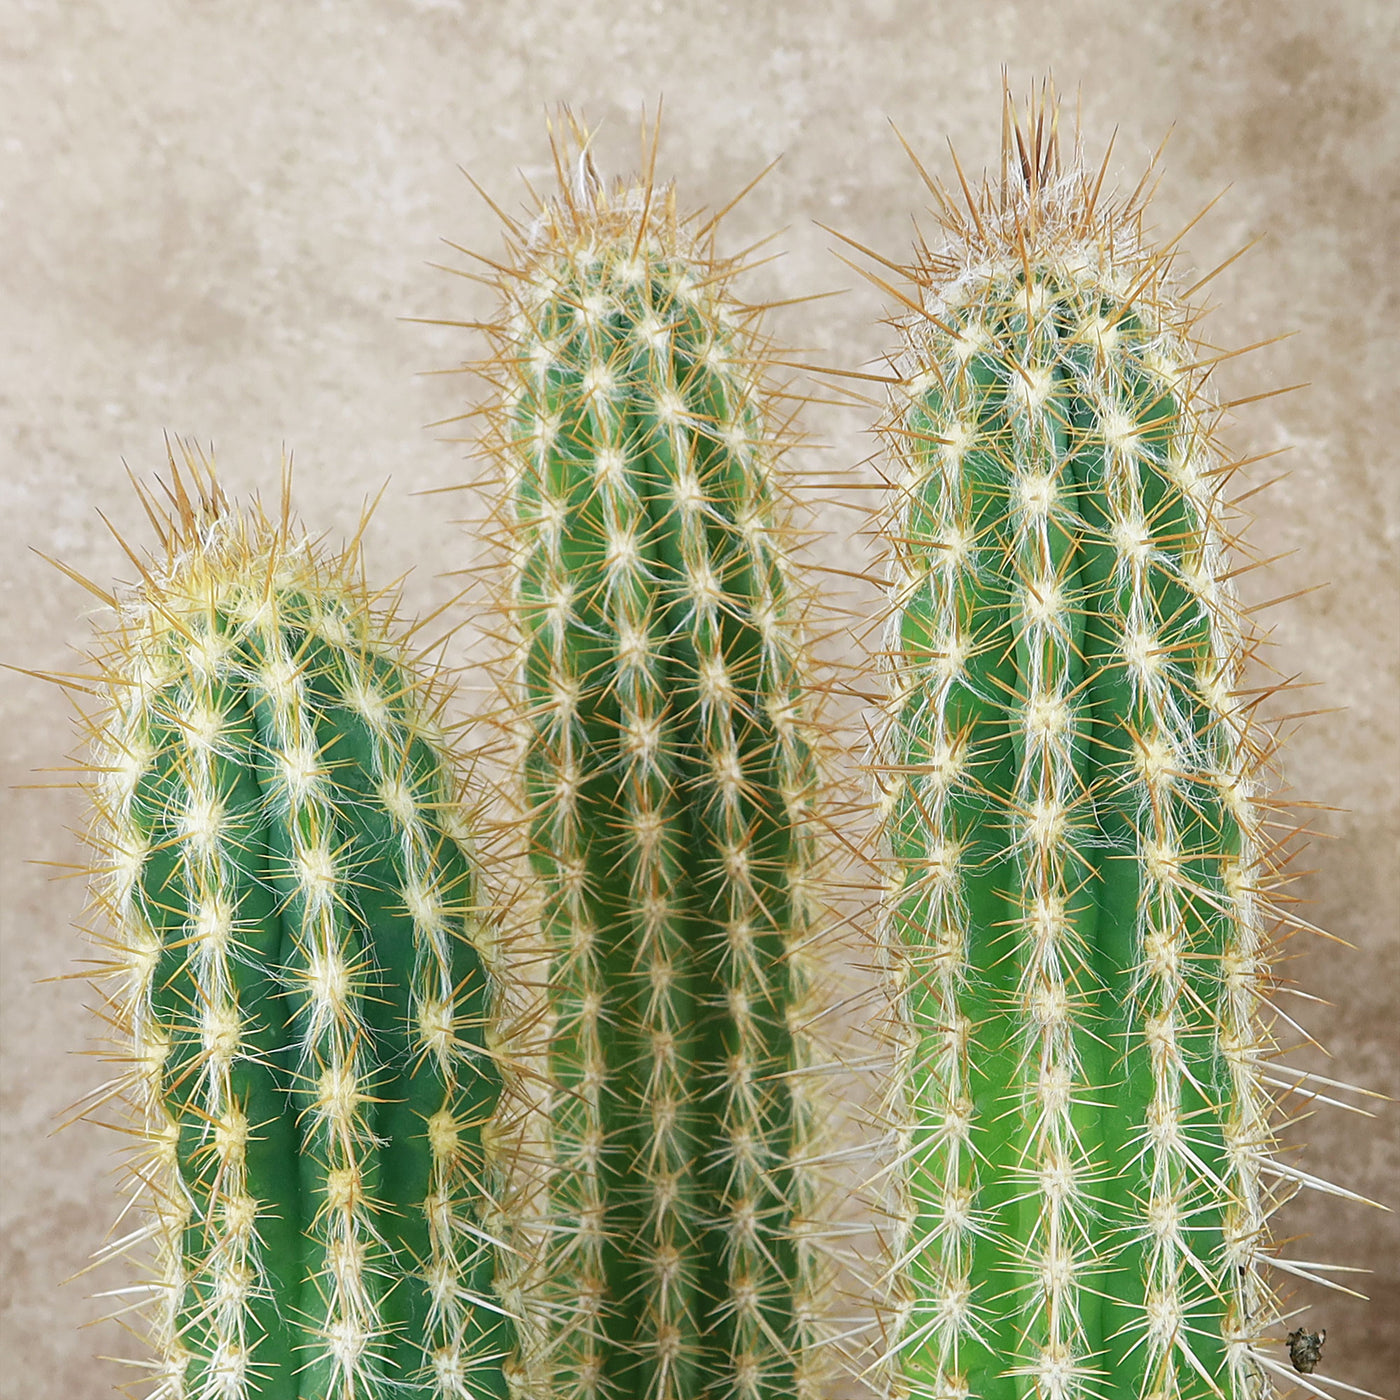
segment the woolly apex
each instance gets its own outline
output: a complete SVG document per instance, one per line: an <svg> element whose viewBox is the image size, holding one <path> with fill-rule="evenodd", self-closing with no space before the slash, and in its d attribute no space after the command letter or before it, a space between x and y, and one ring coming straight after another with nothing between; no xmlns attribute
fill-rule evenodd
<svg viewBox="0 0 1400 1400"><path fill-rule="evenodd" d="M723 331L742 330L742 345L725 337L725 358L749 367L755 380L767 369L788 364L758 330L758 319L772 304L749 304L734 296L733 280L755 264L751 256L770 242L767 238L722 258L716 251L717 234L725 218L774 167L771 162L719 210L680 211L674 182L658 183L655 174L662 115L641 124L641 174L605 181L592 154L596 135L565 106L547 124L558 190L545 196L526 181L530 203L523 218L509 216L468 173L466 177L499 220L505 239L504 257L490 257L447 239L447 245L485 268L480 274L444 269L487 285L501 298L495 319L485 322L414 318L421 322L485 332L493 352L465 367L498 387L515 377L522 344L536 342L535 356L545 353L562 328L539 324L545 308L566 308L585 326L597 325L644 279L659 279L676 305L697 307ZM778 426L777 448L789 447L789 419ZM763 386L767 398L785 398L784 386ZM488 437L485 446L494 452L502 445ZM508 393L505 408L514 406Z"/></svg>
<svg viewBox="0 0 1400 1400"><path fill-rule="evenodd" d="M139 572L139 582L110 595L84 579L77 579L118 611L124 624L162 632L177 626L182 611L232 608L233 615L251 621L255 610L283 587L315 593L331 582L364 597L363 607L393 612L390 591L370 596L363 577L360 542L373 510L367 510L353 539L333 558L320 548L324 537L312 537L291 511L291 459L284 461L278 513L270 516L255 496L244 510L231 501L218 478L213 458L191 443L177 439L167 443L168 480L158 480L152 489L131 481L159 543L159 549L139 556L118 534L118 543Z"/></svg>
<svg viewBox="0 0 1400 1400"><path fill-rule="evenodd" d="M644 250L666 256L688 256L696 251L683 238L682 226L677 217L674 181L657 188L653 179L660 118L650 131L650 149L645 122L641 133L647 173L643 181L616 176L610 189L598 171L591 148L596 133L588 130L566 106L559 111L558 126L551 120L548 127L559 192L554 198L538 199L539 211L528 229L525 242L536 253L560 249L585 265L601 246L634 239L634 257ZM518 233L518 226L507 220L512 233Z"/></svg>
<svg viewBox="0 0 1400 1400"><path fill-rule="evenodd" d="M914 278L950 306L958 303L957 285L1007 276L1029 283L1033 267L1081 284L1091 280L1128 300L1142 300L1168 272L1177 242L1201 215L1164 247L1153 247L1145 234L1144 215L1158 184L1158 165L1165 141L1154 154L1134 188L1126 195L1104 188L1115 140L1111 138L1097 167L1086 162L1080 119L1076 113L1071 155L1066 159L1061 146L1059 97L1048 79L1019 112L1008 88L1004 88L999 178L985 174L979 186L970 183L953 151L958 192L928 173L912 152L908 151L935 202L933 210L944 241L934 248L921 235L916 246Z"/></svg>

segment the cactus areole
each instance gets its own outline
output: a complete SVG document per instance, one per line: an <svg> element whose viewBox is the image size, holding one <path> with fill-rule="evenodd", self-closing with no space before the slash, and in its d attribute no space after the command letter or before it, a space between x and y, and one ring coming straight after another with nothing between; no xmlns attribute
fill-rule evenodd
<svg viewBox="0 0 1400 1400"><path fill-rule="evenodd" d="M1231 467L1219 446L1190 304L1173 290L1169 256L1146 243L1141 189L1125 201L1101 196L1102 171L1060 162L1051 106L1008 124L1001 179L966 191L966 209L936 186L947 244L916 259L886 437L895 460L894 503L885 524L894 562L887 644L892 697L877 770L891 880L884 907L886 937L900 967L905 1062L893 1115L905 1162L894 1330L903 1390L924 1400L1187 1400L1267 1394L1256 1346L1278 1317L1261 1276L1269 1215L1289 1169L1271 1157L1267 950L1278 916L1267 903L1276 849L1261 778L1272 744L1237 691L1255 636L1230 587L1230 510L1220 487Z"/></svg>
<svg viewBox="0 0 1400 1400"><path fill-rule="evenodd" d="M749 311L726 290L733 267L713 258L707 231L677 217L673 191L644 183L603 187L578 129L555 142L562 186L527 231L516 226L493 363L495 451L510 487L499 519L511 562L509 608L518 645L512 684L531 861L543 884L542 932L552 954L550 1245L544 1273L549 1322L536 1359L552 1396L687 1400L796 1395L803 1387L804 1272L793 1232L805 1199L799 1038L806 994L797 947L808 937L809 815L817 775L802 720L800 651L772 477L774 438Z"/></svg>
<svg viewBox="0 0 1400 1400"><path fill-rule="evenodd" d="M234 1400L376 1400L406 1396L505 1395L501 1361L511 1345L499 1305L489 1302L491 1197L482 1126L498 1100L502 1077L486 1047L492 988L479 949L483 921L452 768L435 720L436 696L389 633L389 620L356 576L353 557L324 559L291 523L231 509L198 458L172 471L170 510L147 500L166 554L150 561L99 650L101 708L92 714L97 896L111 926L107 1010L131 1069L123 1087L139 1115L132 1181L151 1218L122 1243L154 1246L150 1318L156 1397Z"/></svg>

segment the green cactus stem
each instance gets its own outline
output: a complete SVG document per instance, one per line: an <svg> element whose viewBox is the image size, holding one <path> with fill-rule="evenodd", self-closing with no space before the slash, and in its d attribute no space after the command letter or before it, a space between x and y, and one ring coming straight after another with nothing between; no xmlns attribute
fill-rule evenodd
<svg viewBox="0 0 1400 1400"><path fill-rule="evenodd" d="M1222 491L1235 469L1221 448L1206 376L1217 356L1194 338L1195 308L1143 231L1144 186L1124 200L1102 195L1103 170L1060 161L1053 97L1021 121L1009 107L1000 181L965 189L966 210L933 181L946 246L921 249L912 269L893 406L884 428L896 478L884 529L891 551L890 708L877 763L889 881L883 936L898 958L905 1052L893 1109L903 1173L891 1350L899 1353L897 1390L928 1400L1239 1400L1269 1394L1279 1314L1265 1279L1271 1210L1307 1178L1272 1152L1270 944L1288 921L1270 902L1283 847L1265 782L1275 743L1240 687L1259 636L1231 590L1233 512Z"/></svg>
<svg viewBox="0 0 1400 1400"><path fill-rule="evenodd" d="M802 692L804 656L774 471L778 439L754 314L728 290L738 264L713 255L715 223L678 218L673 190L647 181L604 188L572 119L554 148L561 186L527 229L512 222L490 362L492 447L508 486L500 512L516 658L510 686L530 860L543 889L539 936L550 948L550 1206L539 1373L550 1396L678 1399L804 1395L811 1387L804 1338L814 1316L812 1254L800 1239L811 1195L803 1039L812 993L800 951L812 935L817 765Z"/></svg>
<svg viewBox="0 0 1400 1400"><path fill-rule="evenodd" d="M116 1247L146 1251L154 1390L157 1400L373 1400L377 1397L505 1395L501 1360L512 1345L511 1327L488 1296L495 1197L487 1122L502 1093L502 1071L494 1054L492 944L450 752L436 723L443 689L418 671L384 606L363 585L355 553L327 558L291 519L232 509L204 461L190 452L171 468L167 507L142 494L161 542L100 639L90 711L94 901L108 925L104 1011L129 1071L112 1089L136 1110L133 1194L147 1215Z"/></svg>

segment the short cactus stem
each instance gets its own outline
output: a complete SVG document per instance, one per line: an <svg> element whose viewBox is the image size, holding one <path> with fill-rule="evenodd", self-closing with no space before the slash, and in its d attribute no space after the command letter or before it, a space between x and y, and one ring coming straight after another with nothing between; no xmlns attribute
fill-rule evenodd
<svg viewBox="0 0 1400 1400"><path fill-rule="evenodd" d="M1141 195L1111 200L1079 158L1061 168L1053 101L1022 122L1009 112L1001 182L966 190L966 212L939 189L946 244L916 261L886 436L896 472L885 529L892 556L889 710L877 761L890 889L883 903L884 937L899 964L905 1056L891 1108L905 1161L896 1271L897 1391L927 1400L1242 1400L1270 1393L1258 1347L1277 1327L1275 1304L1261 1277L1280 1177L1271 1154L1274 1107L1262 1064L1276 1050L1268 1028L1269 948L1280 917L1268 902L1280 852L1265 784L1273 740L1239 690L1257 635L1231 591L1231 511L1219 484L1230 476L1201 362L1218 358L1192 338L1197 311L1175 288L1169 257L1144 239Z"/></svg>
<svg viewBox="0 0 1400 1400"><path fill-rule="evenodd" d="M810 1250L795 1242L809 1199L802 1049L810 992L801 951L811 936L817 767L802 692L804 655L774 472L777 440L753 315L727 287L735 268L713 256L713 230L677 217L673 190L648 182L604 187L577 127L555 143L562 192L541 205L529 230L510 224L511 249L489 364L494 459L502 465L509 495L497 515L509 560L507 608L517 647L509 688L531 862L544 891L539 935L550 950L550 1213L543 1273L549 1323L533 1363L545 1394L579 1400L626 1395L655 1400L796 1395L807 1391L804 1332L812 1320Z"/></svg>
<svg viewBox="0 0 1400 1400"><path fill-rule="evenodd" d="M94 900L107 922L105 1009L128 1069L120 1091L136 1112L133 1184L150 1217L125 1243L154 1246L150 1339L158 1400L374 1400L378 1397L502 1396L512 1329L488 1294L494 1259L484 1231L497 1207L486 1125L502 1093L495 1041L492 920L481 899L454 759L436 720L444 692L396 639L392 614L362 583L355 554L326 557L284 512L279 521L231 507L202 458L171 464L168 507L142 495L162 542L100 640L90 713Z"/></svg>

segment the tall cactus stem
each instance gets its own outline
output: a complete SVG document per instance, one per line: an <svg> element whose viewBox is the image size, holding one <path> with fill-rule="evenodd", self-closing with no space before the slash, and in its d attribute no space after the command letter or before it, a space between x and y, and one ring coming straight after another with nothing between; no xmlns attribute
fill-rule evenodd
<svg viewBox="0 0 1400 1400"><path fill-rule="evenodd" d="M469 814L438 718L446 690L408 651L389 606L363 583L356 551L328 556L290 517L232 507L202 456L185 448L159 498L141 491L161 551L141 559L136 587L109 599L116 612L93 653L97 675L80 689L90 742L92 886L105 955L99 980L122 1074L97 1097L124 1099L133 1110L132 1205L145 1211L108 1252L133 1251L147 1264L154 1400L374 1400L408 1396L501 1396L513 1329L491 1296L490 1224L499 1207L490 1125L507 1072L496 1026L493 919L478 890Z"/></svg>
<svg viewBox="0 0 1400 1400"><path fill-rule="evenodd" d="M889 1350L897 1391L928 1400L1243 1400L1270 1394L1279 1363L1279 1311L1267 1284L1271 1212L1305 1180L1276 1153L1271 948L1301 924L1274 901L1287 845L1268 786L1276 740L1245 687L1262 638L1232 589L1238 516L1223 491L1237 467L1221 447L1207 375L1220 356L1196 339L1197 308L1143 228L1148 177L1129 198L1110 197L1079 149L1062 165L1053 94L1019 117L1008 98L1000 180L962 186L965 203L930 179L945 243L917 250L885 437L895 471L884 531L893 562L886 648L891 695L876 762L887 884L882 936L898 964L902 1062L890 1107L903 1169Z"/></svg>
<svg viewBox="0 0 1400 1400"><path fill-rule="evenodd" d="M513 648L506 687L530 861L543 890L537 935L550 951L550 1204L543 1284L547 1322L532 1365L550 1396L744 1399L810 1393L817 1267L809 1238L814 1175L805 1071L813 992L804 950L816 931L816 737L803 689L806 658L776 462L783 439L756 314L729 290L739 263L714 254L715 221L678 217L673 190L650 179L606 187L594 168L587 134L568 117L553 141L560 193L540 202L528 227L509 222L487 376L490 455L505 483L495 522L506 559L504 598Z"/></svg>

